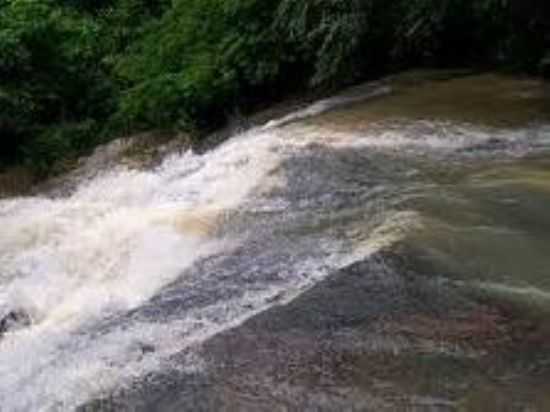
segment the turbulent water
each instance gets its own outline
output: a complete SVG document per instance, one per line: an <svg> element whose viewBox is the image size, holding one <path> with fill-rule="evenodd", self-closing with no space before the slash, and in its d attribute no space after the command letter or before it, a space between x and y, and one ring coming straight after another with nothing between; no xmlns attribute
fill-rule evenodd
<svg viewBox="0 0 550 412"><path fill-rule="evenodd" d="M360 87L234 137L204 155L189 152L170 155L155 169L140 172L121 165L87 175L65 196L22 197L0 200L0 319L14 313L25 313L25 323L16 321L0 337L0 411L115 410L496 410L546 410L550 330L543 317L550 309L550 210L550 125L545 86L539 82L484 75L424 81L406 76ZM479 372L492 364L495 372ZM517 342L517 333L531 336Z"/></svg>

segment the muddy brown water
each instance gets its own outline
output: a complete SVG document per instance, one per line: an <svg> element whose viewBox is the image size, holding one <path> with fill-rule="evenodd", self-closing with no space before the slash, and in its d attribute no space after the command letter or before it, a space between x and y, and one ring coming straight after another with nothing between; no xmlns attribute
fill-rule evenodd
<svg viewBox="0 0 550 412"><path fill-rule="evenodd" d="M549 409L550 347L550 157L546 149L514 152L514 147L528 142L503 143L495 138L486 145L471 149L466 159L455 154L407 159L413 173L395 189L402 192L399 208L418 213L416 226L386 252L346 268L288 305L270 310L240 327L213 339L206 347L217 380L213 390L216 400L230 410L502 411L544 411ZM492 130L520 131L543 124L550 120L548 86L538 81L489 74L434 81L409 82L406 78L395 81L393 95L337 109L306 121L310 125L358 136L390 128L410 127L421 122L437 122L440 128L464 125L492 134ZM388 163L387 169L400 169Z"/></svg>

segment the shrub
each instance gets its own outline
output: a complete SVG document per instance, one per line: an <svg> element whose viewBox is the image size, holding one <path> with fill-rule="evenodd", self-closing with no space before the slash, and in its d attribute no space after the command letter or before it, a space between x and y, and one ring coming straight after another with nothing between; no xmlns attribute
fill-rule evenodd
<svg viewBox="0 0 550 412"><path fill-rule="evenodd" d="M209 129L220 125L235 108L248 108L286 93L307 88L337 87L395 69L414 66L487 65L548 73L550 42L550 2L544 0L153 0L0 0L0 136L0 162L19 161L36 164L39 170L50 169L57 159L75 155L102 140L103 136L153 128Z"/></svg>
<svg viewBox="0 0 550 412"><path fill-rule="evenodd" d="M10 155L17 158L26 155L31 149L53 125L79 122L107 117L109 110L109 102L112 95L111 83L101 63L101 48L98 40L100 29L97 23L70 10L57 7L53 1L17 0L7 0L0 9L0 74L5 81L0 86L0 131L3 137L0 147L4 159Z"/></svg>

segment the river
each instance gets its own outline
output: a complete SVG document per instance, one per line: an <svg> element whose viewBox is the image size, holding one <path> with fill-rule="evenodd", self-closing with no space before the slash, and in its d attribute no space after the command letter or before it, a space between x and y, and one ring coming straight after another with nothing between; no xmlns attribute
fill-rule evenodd
<svg viewBox="0 0 550 412"><path fill-rule="evenodd" d="M542 81L491 74L452 75L437 73L410 73L360 86L236 135L206 153L172 152L158 165L145 169L119 163L81 174L75 187L56 193L0 199L0 316L5 326L0 338L0 411L155 411L295 411L548 411L550 404L550 92Z"/></svg>

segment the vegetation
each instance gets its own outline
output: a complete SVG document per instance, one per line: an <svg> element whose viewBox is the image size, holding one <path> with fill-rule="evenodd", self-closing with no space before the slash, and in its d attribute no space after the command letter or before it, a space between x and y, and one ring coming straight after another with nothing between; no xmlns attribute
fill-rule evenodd
<svg viewBox="0 0 550 412"><path fill-rule="evenodd" d="M144 129L167 129L206 130L222 124L228 113L237 108L248 110L257 104L306 87L335 87L395 70L413 66L490 66L547 74L550 67L550 4L545 0L171 0L0 0L0 137L0 164L25 163L41 174L53 173L60 159L71 158L112 136Z"/></svg>

